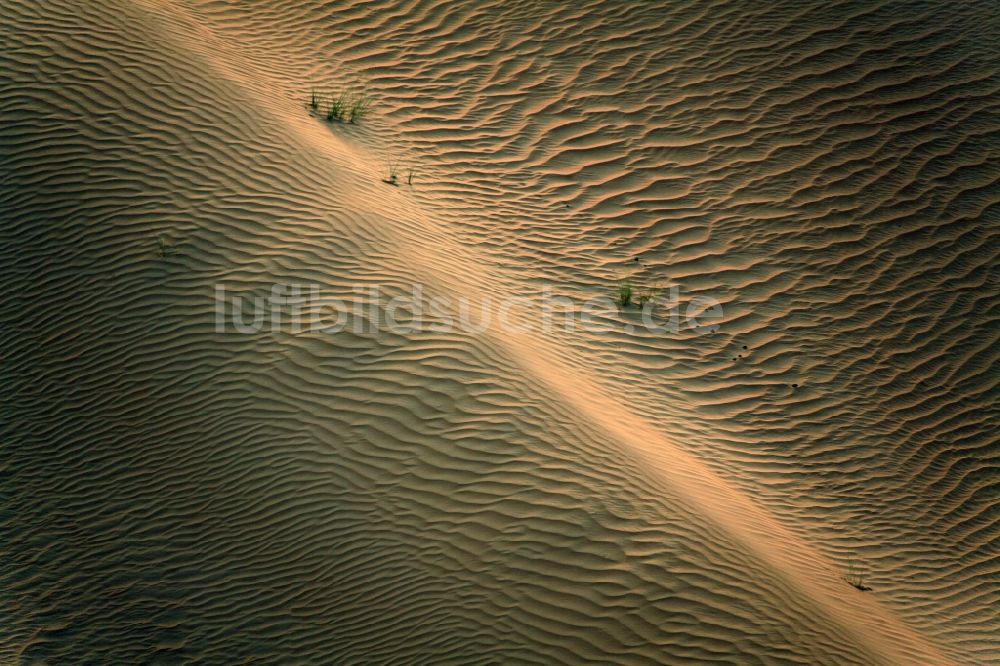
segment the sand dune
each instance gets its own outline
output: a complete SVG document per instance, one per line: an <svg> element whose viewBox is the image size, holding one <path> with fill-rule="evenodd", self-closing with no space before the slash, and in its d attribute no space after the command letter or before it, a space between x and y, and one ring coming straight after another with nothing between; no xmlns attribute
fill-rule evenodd
<svg viewBox="0 0 1000 666"><path fill-rule="evenodd" d="M279 2L252 4L194 0L4 2L0 34L0 275L1 663L676 664L1000 664L997 382L1000 120L1000 27L993 3L718 3L668 7L660 3ZM426 327L388 328L380 310L352 311L345 331L294 330L291 309L265 312L258 332L240 333L227 315L219 329L218 296L271 299L274 285L308 285L323 297L302 308L308 324L329 315L328 303L376 287L384 303L421 285ZM611 297L621 279L721 304L711 327L647 330L636 309L597 306L592 327L541 326L552 295L579 314L587 299ZM362 123L326 122L306 107L312 89L365 91L374 103ZM475 329L443 325L463 311L493 313ZM402 173L395 187L382 180L397 161ZM863 572L867 593L844 580Z"/></svg>

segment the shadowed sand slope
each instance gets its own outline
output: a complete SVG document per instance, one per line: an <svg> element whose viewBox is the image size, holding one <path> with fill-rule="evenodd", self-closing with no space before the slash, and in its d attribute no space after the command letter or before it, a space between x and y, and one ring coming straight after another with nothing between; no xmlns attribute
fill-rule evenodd
<svg viewBox="0 0 1000 666"><path fill-rule="evenodd" d="M997 325L1000 134L1000 27L993 3L692 3L402 2L397 4L294 2L254 4L165 0L30 3L2 0L0 129L0 663L678 664L977 664L998 663ZM480 305L518 298L508 327L496 316L475 330L441 326L373 330L381 311L358 311L342 332L297 331L268 312L260 332L217 328L217 294L269 298L273 285L312 285L332 299L377 285L385 301L421 284L424 298L448 301L427 317L435 324L457 316L459 296ZM610 295L620 278L722 303L716 331L655 332L638 326L638 313L599 310L600 328L542 330L536 325L545 292L576 301ZM365 122L325 124L303 108L311 88L367 90L375 102ZM413 187L382 183L387 162L415 172ZM874 590L862 594L843 579L855 566Z"/></svg>

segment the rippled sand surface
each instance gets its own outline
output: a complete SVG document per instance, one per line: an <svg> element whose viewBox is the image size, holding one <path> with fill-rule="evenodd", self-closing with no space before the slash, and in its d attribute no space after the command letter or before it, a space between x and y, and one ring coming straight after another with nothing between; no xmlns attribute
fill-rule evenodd
<svg viewBox="0 0 1000 666"><path fill-rule="evenodd" d="M1000 415L997 400L1000 304L1000 12L995 2L442 2L0 0L0 663L673 664L1000 664ZM386 300L421 284L426 298L516 301L510 326L298 333L270 317L258 334L216 329L217 292L266 298L274 285L315 285L327 297L348 298L358 286L377 286ZM613 293L622 278L721 303L716 330L647 331L633 311L599 310L597 327L536 327L546 293L578 303ZM322 122L305 108L311 89L368 91L372 113L359 124ZM384 184L386 165L398 161L412 184ZM844 580L864 573L865 593Z"/></svg>

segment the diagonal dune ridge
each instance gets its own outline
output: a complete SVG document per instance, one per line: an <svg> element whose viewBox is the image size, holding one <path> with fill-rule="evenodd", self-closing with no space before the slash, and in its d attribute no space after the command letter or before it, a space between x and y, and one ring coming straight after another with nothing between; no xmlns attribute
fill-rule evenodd
<svg viewBox="0 0 1000 666"><path fill-rule="evenodd" d="M753 574L789 587L817 606L820 617L839 625L881 663L948 664L948 660L934 647L869 596L858 595L842 581L836 567L703 464L691 453L667 440L653 425L638 417L608 395L597 379L587 374L558 341L551 341L532 331L531 322L510 322L528 331L497 330L495 317L487 334L491 342L537 383L549 400L557 400L571 410L583 427L594 431L640 461L640 465L656 478L665 481L692 512L690 520L711 520L751 553L762 568ZM482 294L492 292L499 301L515 298L515 293L496 293L496 285L479 280L489 260L471 248L451 243L446 230L434 226L434 217L410 202L380 202L384 197L373 197L370 188L344 189L342 195L351 200L375 203L371 211L384 220L405 219L420 229L416 237L409 234L394 249L398 262L407 262L423 283L445 292L449 285L465 285L462 292L451 295L456 299L465 293ZM296 126L304 145L321 153L351 150L325 134L301 129L301 114L277 116L276 120L289 127ZM226 67L226 57L232 58L233 46L212 40L219 56L212 69L230 77L244 66ZM348 161L360 165L377 163L375 155L352 154ZM280 83L255 72L253 80L269 88L280 89ZM372 180L370 173L352 174L352 181ZM434 238L432 246L416 245L417 239ZM288 98L295 98L297 90L285 89ZM392 234L391 221L388 228L380 227L381 233ZM179 11L170 3L164 8L171 13ZM212 39L201 28L199 37ZM473 300L472 310L483 308ZM255 106L264 112L265 104Z"/></svg>

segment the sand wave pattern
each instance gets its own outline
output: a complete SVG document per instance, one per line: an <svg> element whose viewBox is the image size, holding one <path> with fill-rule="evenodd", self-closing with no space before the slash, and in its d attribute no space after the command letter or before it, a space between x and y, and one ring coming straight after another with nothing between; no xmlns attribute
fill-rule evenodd
<svg viewBox="0 0 1000 666"><path fill-rule="evenodd" d="M999 664L998 352L1000 221L1000 22L994 2L514 2L294 2L1 0L0 73L0 663L669 664ZM265 297L275 285L314 285L336 298L367 285L390 297L422 284L428 297L538 300L544 288L578 301L611 294L622 279L716 299L724 313L713 332L662 334L629 324L631 311L605 311L606 330L345 329L334 335L269 326L248 334L216 326L217 290ZM304 106L315 89L366 91L373 104L363 123L325 123ZM413 181L383 183L385 167L397 161ZM867 593L848 585L849 574L863 574Z"/></svg>

